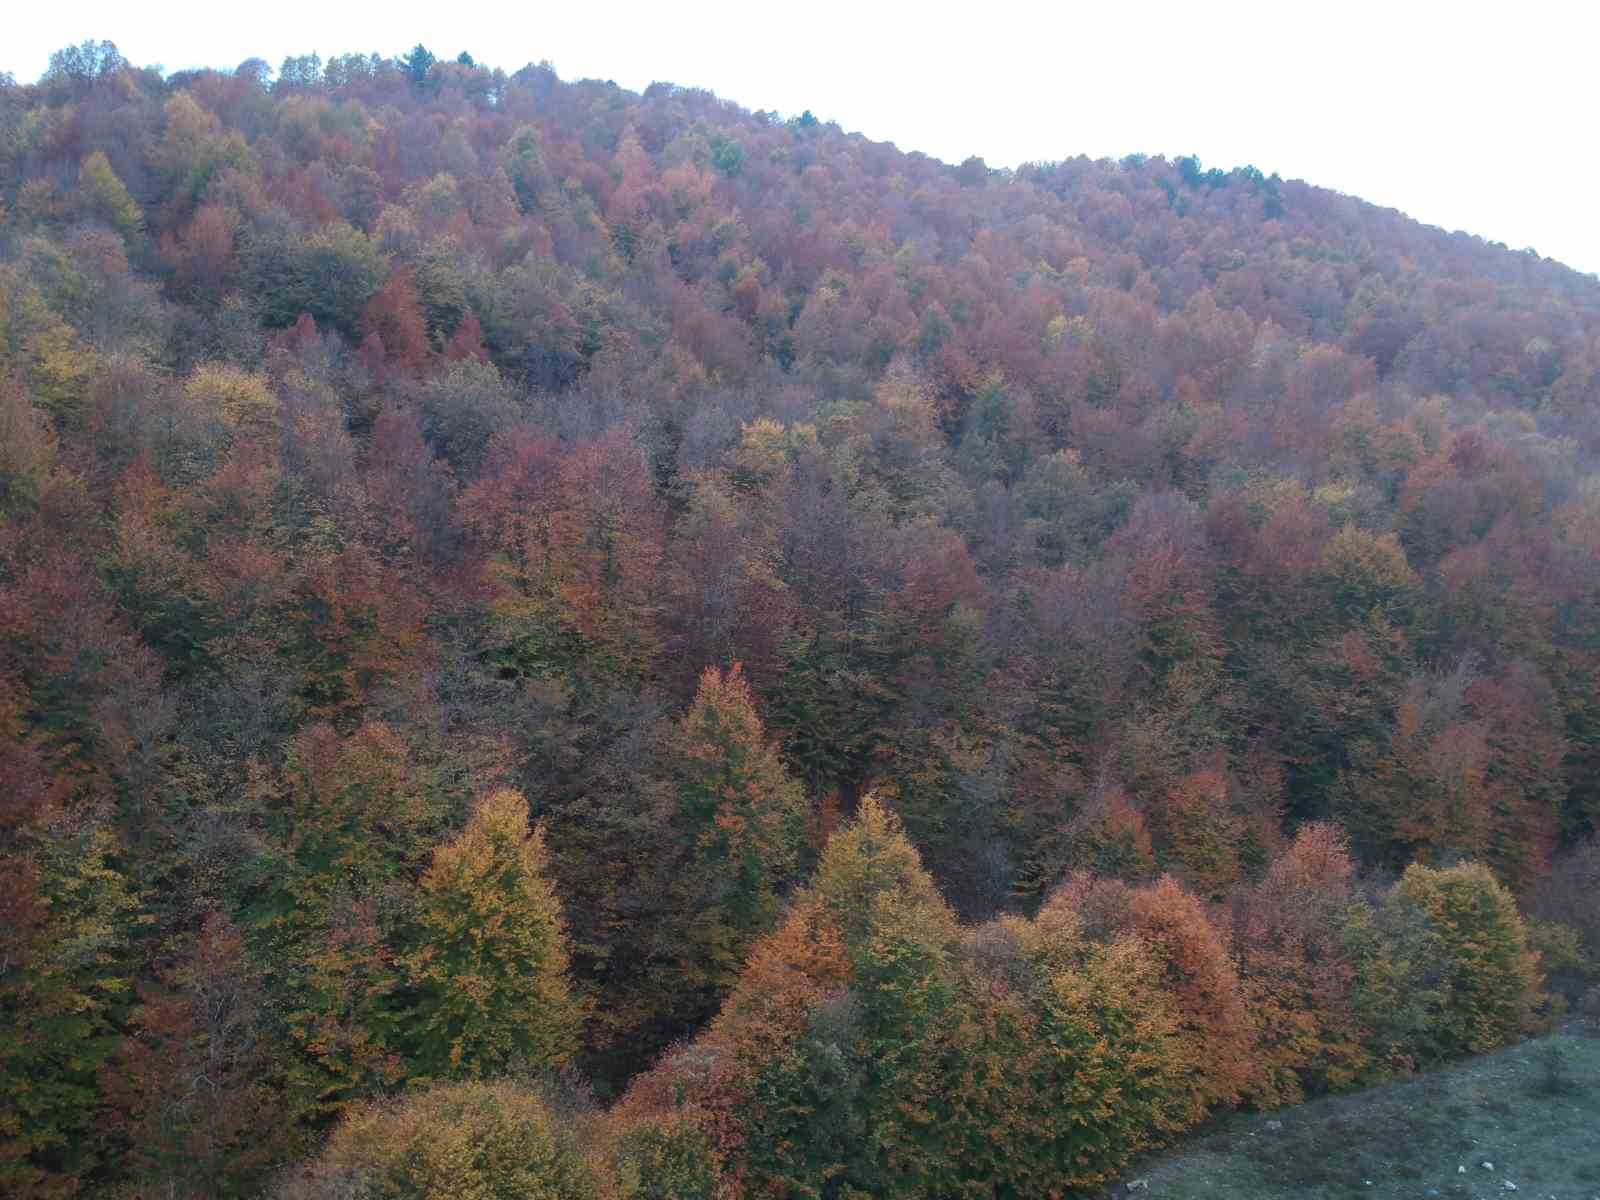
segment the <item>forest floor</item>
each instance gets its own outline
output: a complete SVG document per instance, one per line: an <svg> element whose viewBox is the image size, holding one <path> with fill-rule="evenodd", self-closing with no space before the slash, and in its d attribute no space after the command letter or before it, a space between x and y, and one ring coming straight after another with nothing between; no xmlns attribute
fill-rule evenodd
<svg viewBox="0 0 1600 1200"><path fill-rule="evenodd" d="M1600 1036L1588 1036L1576 1026L1411 1079L1267 1113L1237 1115L1224 1119L1181 1148L1136 1164L1106 1195L1121 1200L1348 1200L1356 1197L1373 1200L1600 1200Z"/></svg>

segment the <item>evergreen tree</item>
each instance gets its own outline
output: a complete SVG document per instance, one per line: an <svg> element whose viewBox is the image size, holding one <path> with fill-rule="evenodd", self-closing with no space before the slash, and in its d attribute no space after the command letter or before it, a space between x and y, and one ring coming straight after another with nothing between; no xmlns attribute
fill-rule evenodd
<svg viewBox="0 0 1600 1200"><path fill-rule="evenodd" d="M399 64L414 86L421 88L427 83L429 73L436 61L435 57L420 41L410 52L399 59Z"/></svg>

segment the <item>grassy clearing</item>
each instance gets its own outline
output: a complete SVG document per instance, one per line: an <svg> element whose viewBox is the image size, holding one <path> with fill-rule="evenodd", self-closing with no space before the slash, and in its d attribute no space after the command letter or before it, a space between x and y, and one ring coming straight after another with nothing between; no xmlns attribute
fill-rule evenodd
<svg viewBox="0 0 1600 1200"><path fill-rule="evenodd" d="M1600 1200L1600 1037L1583 1036L1576 1027L1410 1080L1269 1113L1231 1116L1178 1151L1137 1164L1107 1195L1155 1200L1264 1200L1280 1196L1300 1200L1478 1200L1515 1195L1520 1200Z"/></svg>

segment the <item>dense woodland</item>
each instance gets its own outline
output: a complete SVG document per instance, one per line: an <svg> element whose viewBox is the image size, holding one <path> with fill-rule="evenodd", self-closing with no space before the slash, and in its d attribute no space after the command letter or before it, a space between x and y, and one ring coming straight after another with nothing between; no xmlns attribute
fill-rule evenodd
<svg viewBox="0 0 1600 1200"><path fill-rule="evenodd" d="M638 94L531 65L513 74L417 51L162 75L94 42L62 51L36 84L0 77L0 1187L7 1197L988 1197L1044 1197L1094 1185L1224 1105L1273 1106L1487 1049L1553 1021L1594 976L1600 920L1600 280L1304 184L1181 158L958 166L663 83Z"/></svg>

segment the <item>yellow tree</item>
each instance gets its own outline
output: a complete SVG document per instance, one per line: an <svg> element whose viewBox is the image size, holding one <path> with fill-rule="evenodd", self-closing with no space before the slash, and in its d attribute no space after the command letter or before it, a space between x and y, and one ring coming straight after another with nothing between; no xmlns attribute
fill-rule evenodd
<svg viewBox="0 0 1600 1200"><path fill-rule="evenodd" d="M1390 895L1389 905L1421 916L1422 936L1411 952L1429 1018L1423 1056L1440 1058L1492 1050L1528 1031L1539 999L1536 955L1528 949L1526 930L1512 894L1482 864L1467 862L1439 870L1412 863ZM1416 928L1416 920L1402 923Z"/></svg>
<svg viewBox="0 0 1600 1200"><path fill-rule="evenodd" d="M480 1077L517 1063L547 1068L565 1061L575 1050L583 1009L569 990L567 944L558 901L548 877L548 864L541 830L530 831L527 801L516 791L501 789L486 796L461 836L438 851L422 883L416 947L405 959L409 977L421 998L409 1021L414 1059L422 1076Z"/></svg>
<svg viewBox="0 0 1600 1200"><path fill-rule="evenodd" d="M131 246L142 235L144 220L143 213L111 166L105 154L97 149L84 160L79 172L79 188L83 203L91 214L107 221Z"/></svg>
<svg viewBox="0 0 1600 1200"><path fill-rule="evenodd" d="M526 1196L552 1200L588 1200L613 1193L584 1154L576 1131L565 1127L533 1090L504 1082L443 1085L423 1092L398 1105L371 1104L337 1127L321 1156L285 1180L275 1194L278 1200L332 1200L357 1194L387 1200L521 1200Z"/></svg>

